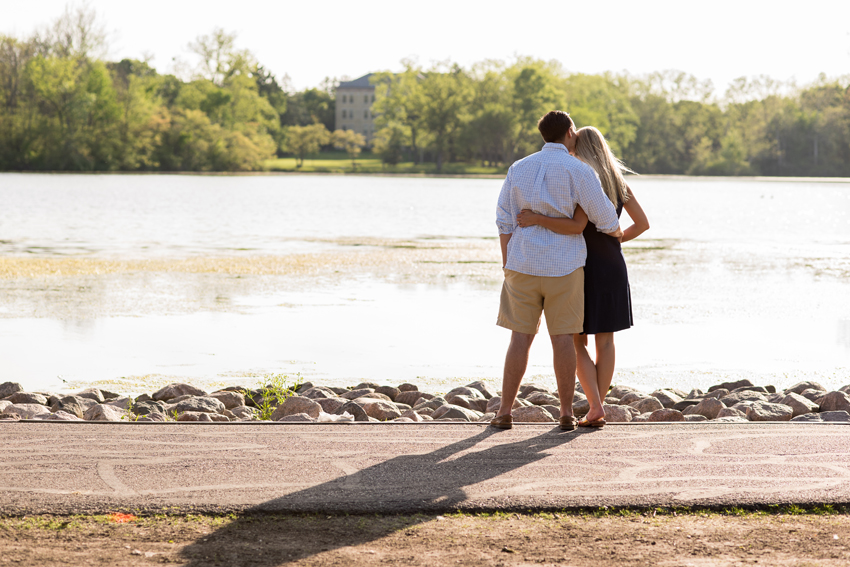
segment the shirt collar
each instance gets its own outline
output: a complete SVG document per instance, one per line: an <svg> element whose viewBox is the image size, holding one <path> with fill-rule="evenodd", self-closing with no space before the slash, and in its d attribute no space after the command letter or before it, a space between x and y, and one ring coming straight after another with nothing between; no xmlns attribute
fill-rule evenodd
<svg viewBox="0 0 850 567"><path fill-rule="evenodd" d="M546 142L542 149L545 150L561 150L569 153L565 145L558 143L550 143Z"/></svg>

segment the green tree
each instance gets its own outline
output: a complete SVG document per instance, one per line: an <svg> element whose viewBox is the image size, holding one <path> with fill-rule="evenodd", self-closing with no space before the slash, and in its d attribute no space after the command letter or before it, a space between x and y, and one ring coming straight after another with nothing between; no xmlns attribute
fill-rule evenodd
<svg viewBox="0 0 850 567"><path fill-rule="evenodd" d="M373 151L381 157L383 163L394 166L402 161L404 148L408 143L407 133L405 128L397 122L393 122L386 125L375 133L372 143Z"/></svg>
<svg viewBox="0 0 850 567"><path fill-rule="evenodd" d="M366 140L364 136L351 130L335 130L331 137L331 141L335 148L345 150L352 161L352 166L356 168L356 159L360 154L362 149L366 144Z"/></svg>
<svg viewBox="0 0 850 567"><path fill-rule="evenodd" d="M421 81L422 95L425 103L422 109L422 124L431 137L431 147L435 157L437 171L441 173L444 161L447 157L451 158L457 150L457 142L461 129L468 117L469 108L472 92L469 78L463 70L456 64L450 66L446 63L433 66Z"/></svg>
<svg viewBox="0 0 850 567"><path fill-rule="evenodd" d="M314 124L306 126L289 126L286 130L286 148L297 157L297 167L302 168L306 155L318 153L321 147L330 141L331 134L323 124Z"/></svg>

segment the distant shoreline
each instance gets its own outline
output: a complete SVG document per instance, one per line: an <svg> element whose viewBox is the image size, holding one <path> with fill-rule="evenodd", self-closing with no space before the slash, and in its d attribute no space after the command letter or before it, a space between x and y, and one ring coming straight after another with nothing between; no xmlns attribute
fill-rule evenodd
<svg viewBox="0 0 850 567"><path fill-rule="evenodd" d="M20 174L25 175L127 175L239 177L286 176L345 176L368 177L430 178L491 179L504 179L504 174L447 173L363 172L260 171L252 172L205 172L121 171L0 171L0 175ZM732 180L738 181L828 183L850 183L850 177L793 177L771 176L695 176L672 174L629 175L628 178L668 181L678 180L697 181Z"/></svg>

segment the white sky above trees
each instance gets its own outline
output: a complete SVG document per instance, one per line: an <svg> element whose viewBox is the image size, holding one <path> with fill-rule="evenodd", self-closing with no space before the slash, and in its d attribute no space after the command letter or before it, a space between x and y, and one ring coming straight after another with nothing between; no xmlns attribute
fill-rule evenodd
<svg viewBox="0 0 850 567"><path fill-rule="evenodd" d="M110 33L110 59L153 57L152 64L161 72L171 71L173 58L190 59L187 44L199 35L210 33L217 26L238 34L237 46L251 50L265 67L278 76L288 75L296 89L318 86L324 77L356 77L377 70L400 70L400 59L414 57L426 68L432 61L451 60L465 66L486 59L510 60L515 54L560 61L568 71L590 73L627 71L635 75L674 68L714 82L715 95L722 96L731 80L741 76L767 75L777 80L809 83L822 72L831 77L850 74L850 0L809 0L801 3L784 0L717 0L712 2L680 0L611 0L607 2L430 0L420 3L379 0L240 0L207 0L203 2L184 0L89 0ZM0 0L0 33L25 36L61 15L67 0Z"/></svg>

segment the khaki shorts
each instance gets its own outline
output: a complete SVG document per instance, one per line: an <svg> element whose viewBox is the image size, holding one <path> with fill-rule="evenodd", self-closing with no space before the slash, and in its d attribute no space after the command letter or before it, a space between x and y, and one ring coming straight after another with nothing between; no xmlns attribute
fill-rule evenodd
<svg viewBox="0 0 850 567"><path fill-rule="evenodd" d="M584 306L584 268L579 268L566 276L556 277L533 276L505 269L505 279L501 294L500 308L497 325L523 334L535 334L539 331L541 313L545 313L549 335L575 334L583 332Z"/></svg>

